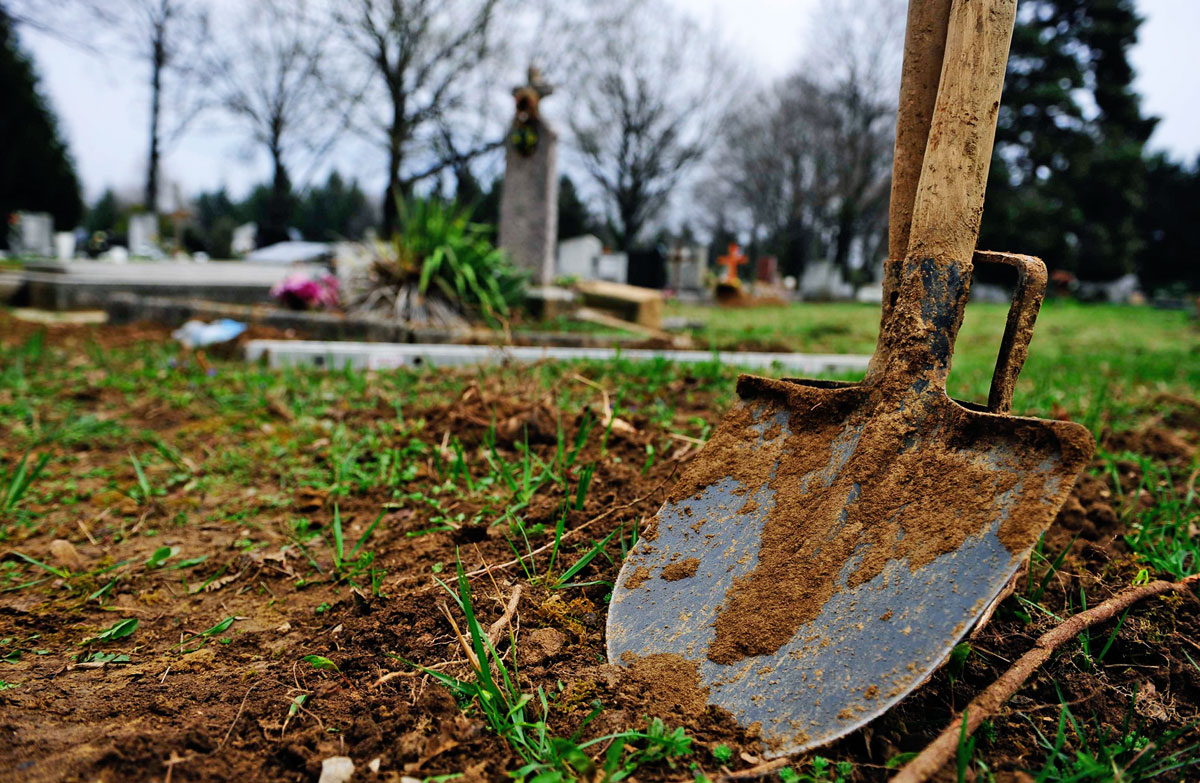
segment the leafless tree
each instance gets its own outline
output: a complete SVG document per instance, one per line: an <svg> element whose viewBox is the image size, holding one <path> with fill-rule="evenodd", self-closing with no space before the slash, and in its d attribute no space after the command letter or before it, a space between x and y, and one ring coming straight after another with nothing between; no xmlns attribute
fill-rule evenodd
<svg viewBox="0 0 1200 783"><path fill-rule="evenodd" d="M253 141L268 152L274 171L265 224L259 228L258 243L269 244L286 239L293 203L289 166L303 153L324 153L344 126L344 117L323 70L328 34L311 15L309 5L301 0L267 0L247 7L225 34L212 61L214 99L223 110L243 127Z"/></svg>
<svg viewBox="0 0 1200 783"><path fill-rule="evenodd" d="M111 22L119 35L131 44L134 57L149 68L150 90L149 146L144 197L144 206L151 211L157 210L161 159L168 144L178 138L204 103L195 89L209 36L208 8L197 0L123 0L109 7Z"/></svg>
<svg viewBox="0 0 1200 783"><path fill-rule="evenodd" d="M792 79L797 101L813 109L810 115L816 126L816 144L823 153L818 161L818 180L835 235L833 261L847 271L853 244L860 241L865 259L877 255L885 229L904 25L904 4L898 0L823 0L814 19L814 32L806 67L815 77Z"/></svg>
<svg viewBox="0 0 1200 783"><path fill-rule="evenodd" d="M393 203L407 195L413 184L502 144L503 133L466 145L460 139L473 134L456 132L478 124L482 102L480 86L490 75L499 51L498 17L506 0L347 0L336 5L332 16L352 57L370 76L370 82L357 94L361 97L359 125L386 150L388 172L384 200L384 235L394 232L396 215ZM446 138L455 140L448 152Z"/></svg>
<svg viewBox="0 0 1200 783"><path fill-rule="evenodd" d="M595 26L599 45L586 71L570 123L573 139L587 172L606 200L611 228L620 245L628 251L648 223L663 211L680 179L703 158L710 144L713 119L728 100L732 71L719 53L715 38L666 3L646 0L622 5Z"/></svg>
<svg viewBox="0 0 1200 783"><path fill-rule="evenodd" d="M169 144L178 138L203 105L203 100L193 90L208 39L208 12L202 0L57 0L50 4L43 0L0 0L0 13L5 13L18 24L34 29L94 53L99 52L95 40L108 38L104 33L113 33L121 44L129 47L135 59L148 67L150 87L149 145L143 206L151 210L157 209L161 157ZM85 40L73 31L82 27L94 33Z"/></svg>
<svg viewBox="0 0 1200 783"><path fill-rule="evenodd" d="M102 0L57 0L53 3L48 3L44 0L0 0L0 15L6 16L14 27L23 27L57 39L65 43L92 52L96 51L92 42L77 34L79 30L93 29L96 24L110 24L116 21L110 7Z"/></svg>
<svg viewBox="0 0 1200 783"><path fill-rule="evenodd" d="M798 272L812 253L826 253L846 271L856 248L865 260L877 256L885 226L903 21L899 0L824 0L813 17L811 43L799 67L789 76L733 108L725 118L706 189L722 195L740 206L745 230L766 242L770 251L784 256L791 272Z"/></svg>

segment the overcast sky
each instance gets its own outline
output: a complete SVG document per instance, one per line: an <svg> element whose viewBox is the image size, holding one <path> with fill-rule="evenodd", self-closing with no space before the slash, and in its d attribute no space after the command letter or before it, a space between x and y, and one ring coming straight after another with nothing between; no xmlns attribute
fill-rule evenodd
<svg viewBox="0 0 1200 783"><path fill-rule="evenodd" d="M23 45L33 53L43 86L58 115L90 201L108 186L135 198L140 192L147 144L148 100L144 67L121 57L89 54L32 31L23 31ZM1145 112L1162 118L1150 146L1168 151L1176 158L1194 160L1200 151L1200 48L1194 39L1200 28L1200 0L1138 0L1139 11L1146 19L1132 55ZM807 21L816 0L673 0L705 22L717 23L734 54L766 81L783 74L800 59L807 33ZM270 176L267 161L237 137L211 122L199 123L171 149L164 162L164 175L187 195L224 186L237 196ZM350 144L339 151L335 164L373 189L382 187L381 158L362 144Z"/></svg>

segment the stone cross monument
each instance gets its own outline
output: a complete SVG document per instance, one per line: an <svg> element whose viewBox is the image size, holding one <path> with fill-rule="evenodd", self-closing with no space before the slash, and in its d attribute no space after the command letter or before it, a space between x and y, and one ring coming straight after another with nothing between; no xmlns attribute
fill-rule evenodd
<svg viewBox="0 0 1200 783"><path fill-rule="evenodd" d="M515 115L506 144L506 165L500 209L499 244L522 267L532 271L534 285L549 285L554 275L558 212L558 180L556 158L557 135L541 117L538 109L540 99L552 93L553 87L544 81L538 69L532 66L528 70L528 83L513 90L516 105Z"/></svg>

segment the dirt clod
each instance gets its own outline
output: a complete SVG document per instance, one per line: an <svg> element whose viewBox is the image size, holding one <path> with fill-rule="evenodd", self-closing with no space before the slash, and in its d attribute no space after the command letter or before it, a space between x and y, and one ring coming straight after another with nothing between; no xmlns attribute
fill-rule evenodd
<svg viewBox="0 0 1200 783"><path fill-rule="evenodd" d="M700 563L699 558L689 558L678 562L671 563L664 567L661 573L661 578L666 581L676 581L688 578L694 575Z"/></svg>
<svg viewBox="0 0 1200 783"><path fill-rule="evenodd" d="M567 641L567 636L555 628L540 628L526 633L521 637L518 658L522 665L530 666L542 664L560 653Z"/></svg>
<svg viewBox="0 0 1200 783"><path fill-rule="evenodd" d="M84 561L74 545L65 539L55 539L50 543L48 548L52 562L56 565L66 568L73 572L79 572L85 569Z"/></svg>

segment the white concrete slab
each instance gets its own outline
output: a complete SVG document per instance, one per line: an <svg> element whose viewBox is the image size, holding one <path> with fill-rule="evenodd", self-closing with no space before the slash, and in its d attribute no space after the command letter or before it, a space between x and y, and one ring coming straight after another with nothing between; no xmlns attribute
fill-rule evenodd
<svg viewBox="0 0 1200 783"><path fill-rule="evenodd" d="M348 365L356 369L378 370L405 367L432 366L436 367L513 362L530 363L545 360L609 360L619 357L637 361L661 358L680 363L701 363L716 360L725 365L761 369L776 368L789 374L812 375L865 372L870 357L862 355L803 354L758 352L720 352L677 350L458 345L268 340L253 340L246 345L247 360L256 361L265 356L269 367L312 366L340 369Z"/></svg>

